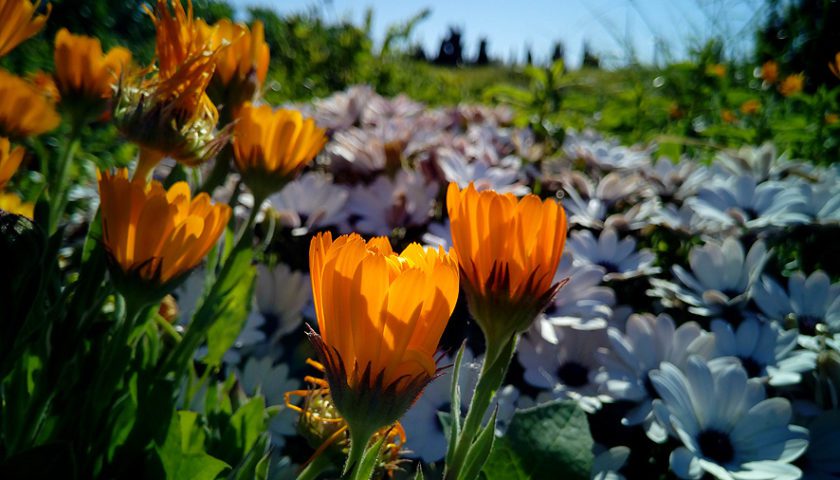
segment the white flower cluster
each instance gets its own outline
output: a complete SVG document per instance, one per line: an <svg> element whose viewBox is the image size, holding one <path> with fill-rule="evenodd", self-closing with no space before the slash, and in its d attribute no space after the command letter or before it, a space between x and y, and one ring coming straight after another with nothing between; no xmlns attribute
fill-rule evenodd
<svg viewBox="0 0 840 480"><path fill-rule="evenodd" d="M621 479L622 469L655 448L671 451L665 468L682 478L700 478L706 474L723 479L828 478L840 475L837 437L840 427L840 291L835 254L825 249L835 247L840 221L840 168L824 168L778 155L771 145L722 153L708 163L697 158L655 159L656 146L626 147L592 132L569 132L562 148L552 153L529 130L511 127L511 114L506 109L475 106L431 109L403 97L385 99L366 87L356 87L301 107L329 131L330 141L314 166L266 202L263 220L274 234L278 261L259 268L253 317L236 348L250 389L261 372L278 377L262 385L283 384L289 372L242 357L263 356L279 345L288 353L297 349L304 317L313 318L306 269L308 238L319 229L389 236L398 244L416 241L447 247L451 242L442 195L448 182L522 195L529 192L561 197L571 228L557 278L570 280L519 343L513 383L499 394L500 418L509 418L515 407L557 398L574 400L595 419L609 408L620 420L606 432L597 431L602 422L592 422L594 439L601 443L593 477ZM404 420L413 455L431 463L440 460L446 448L437 413L449 411L449 382L446 375L433 382ZM614 431L641 432L651 445L620 445ZM475 377L462 372L463 392ZM274 433L288 436L292 429L277 425ZM471 356L463 368L474 368ZM239 201L249 206L245 192Z"/></svg>

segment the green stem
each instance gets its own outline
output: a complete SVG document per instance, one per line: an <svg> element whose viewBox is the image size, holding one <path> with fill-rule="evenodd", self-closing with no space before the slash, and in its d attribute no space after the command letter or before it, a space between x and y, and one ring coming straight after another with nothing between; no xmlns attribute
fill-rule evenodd
<svg viewBox="0 0 840 480"><path fill-rule="evenodd" d="M230 169L230 164L232 157L232 147L229 143L222 150L216 158L214 166L206 180L199 188L196 194L204 192L212 195L213 190L224 182Z"/></svg>
<svg viewBox="0 0 840 480"><path fill-rule="evenodd" d="M319 455L310 462L297 476L297 480L315 480L319 475L332 468L333 464L327 455Z"/></svg>
<svg viewBox="0 0 840 480"><path fill-rule="evenodd" d="M69 165L72 161L80 145L80 128L74 125L67 139L67 143L62 153L55 176L48 187L50 195L49 223L48 225L50 234L55 233L67 203L67 180Z"/></svg>
<svg viewBox="0 0 840 480"><path fill-rule="evenodd" d="M372 436L374 432L369 432L357 427L356 429L350 429L350 448L344 470L344 474L342 478L355 479L362 463L362 459Z"/></svg>
<svg viewBox="0 0 840 480"><path fill-rule="evenodd" d="M488 341L485 359L461 432L457 439L450 439L457 442L450 464L446 465L445 479L450 480L459 479L462 471L465 466L464 463L481 426L482 421L489 407L495 393L501 385L513 356L518 338L518 334L504 342Z"/></svg>

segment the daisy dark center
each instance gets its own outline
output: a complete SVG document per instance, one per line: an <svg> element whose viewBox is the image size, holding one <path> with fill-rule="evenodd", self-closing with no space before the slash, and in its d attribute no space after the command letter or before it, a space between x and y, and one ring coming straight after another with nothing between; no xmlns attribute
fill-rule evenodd
<svg viewBox="0 0 840 480"><path fill-rule="evenodd" d="M728 434L714 429L708 429L701 432L697 438L699 447L702 455L720 465L725 465L731 462L735 456L735 451Z"/></svg>
<svg viewBox="0 0 840 480"><path fill-rule="evenodd" d="M620 271L619 270L618 266L614 263L609 261L603 260L598 264L601 266L608 272L606 273L617 273Z"/></svg>
<svg viewBox="0 0 840 480"><path fill-rule="evenodd" d="M761 375L762 367L756 360L751 357L738 357L741 362L743 367L747 373L750 378L757 377Z"/></svg>
<svg viewBox="0 0 840 480"><path fill-rule="evenodd" d="M571 387L580 387L586 385L588 382L588 375L589 371L587 367L577 362L572 361L568 361L560 366L557 372L558 377L564 385Z"/></svg>
<svg viewBox="0 0 840 480"><path fill-rule="evenodd" d="M818 324L822 322L822 319L815 316L807 315L800 315L796 317L797 324L800 332L804 334L812 336L816 334L816 328Z"/></svg>

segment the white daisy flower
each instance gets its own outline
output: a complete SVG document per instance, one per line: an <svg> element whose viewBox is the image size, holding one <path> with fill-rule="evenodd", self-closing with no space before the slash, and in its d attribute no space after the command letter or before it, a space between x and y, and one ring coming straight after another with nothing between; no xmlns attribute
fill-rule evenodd
<svg viewBox="0 0 840 480"><path fill-rule="evenodd" d="M601 231L597 240L589 230L572 232L567 244L574 257L574 262L593 264L603 267L606 272L604 276L604 281L623 280L644 275L651 275L660 272L659 268L653 266L656 257L648 250L635 251L636 243L632 237L628 236L620 240L616 231L610 227Z"/></svg>
<svg viewBox="0 0 840 480"><path fill-rule="evenodd" d="M691 357L682 371L670 363L663 363L659 371L650 372L652 382L661 398L653 401L654 411L661 423L669 425L683 445L672 452L670 458L671 469L679 478L698 479L706 473L725 480L744 480L799 479L803 473L790 463L800 456L808 446L808 431L802 427L790 425L792 413L789 401L782 398L766 399L762 383L750 379L738 363L721 364L720 368L710 369L702 359Z"/></svg>
<svg viewBox="0 0 840 480"><path fill-rule="evenodd" d="M594 330L578 330L566 327L554 327L553 336L557 339L557 343L553 343L541 335L539 328L532 328L522 337L517 349L517 359L524 369L523 379L530 385L547 390L551 397L557 399L570 399L576 401L584 411L591 413L601 408L602 403L611 400L607 395L601 394L597 376L600 364L597 354L598 349L607 346L606 329Z"/></svg>
<svg viewBox="0 0 840 480"><path fill-rule="evenodd" d="M362 124L374 126L393 118L408 119L420 116L424 112L426 107L422 104L414 101L404 94L400 94L390 100L379 95L373 95L364 106L360 117Z"/></svg>
<svg viewBox="0 0 840 480"><path fill-rule="evenodd" d="M677 163L666 157L660 157L653 166L643 169L642 174L648 181L651 192L667 203L674 201L681 203L685 199L695 195L710 176L708 169L700 165L697 161L687 158L683 158Z"/></svg>
<svg viewBox="0 0 840 480"><path fill-rule="evenodd" d="M781 227L808 222L808 217L801 212L805 201L800 192L796 189L779 182L771 182L757 183L754 177L746 175L717 181L701 189L695 197L687 199L686 203L692 207L696 214L719 231L741 226L751 229L759 229L769 227Z"/></svg>
<svg viewBox="0 0 840 480"><path fill-rule="evenodd" d="M737 357L749 377L765 379L771 386L783 386L799 383L802 372L813 370L816 365L816 353L808 350L796 350L798 333L794 330L783 331L776 323L764 323L754 318L747 318L735 329L728 323L722 320L713 320L711 327L714 337L714 350L713 357Z"/></svg>
<svg viewBox="0 0 840 480"><path fill-rule="evenodd" d="M738 151L724 151L718 154L714 162L716 167L721 167L727 174L739 176L744 175L749 175L760 181L779 178L796 164L788 160L786 153L779 156L774 145L770 143L766 143L758 147L750 146L741 147Z"/></svg>
<svg viewBox="0 0 840 480"><path fill-rule="evenodd" d="M314 118L316 122L320 127L333 131L345 130L358 123L364 108L373 97L377 96L368 85L357 85L349 88L345 91L335 93L329 97L314 102L315 111Z"/></svg>
<svg viewBox="0 0 840 480"><path fill-rule="evenodd" d="M567 283L554 298L552 302L540 318L537 324L546 324L546 335L548 339L553 333L553 326L566 326L579 329L601 329L606 327L609 320L613 314L612 307L615 303L615 295L612 289L601 284L606 272L602 267L589 264L574 264L573 255L569 252L564 252L555 275L555 282L569 279Z"/></svg>
<svg viewBox="0 0 840 480"><path fill-rule="evenodd" d="M521 196L530 192L529 188L521 183L519 171L521 161L513 157L507 157L500 166L491 166L480 160L469 162L465 156L449 148L443 148L438 150L436 157L438 165L442 171L446 182L456 182L460 188L465 188L472 182L477 190L493 190L499 193L511 193L517 196Z"/></svg>
<svg viewBox="0 0 840 480"><path fill-rule="evenodd" d="M434 248L441 247L448 251L452 244L450 221L448 217L441 222L434 222L429 224L427 228L427 232L423 234L422 239L424 245L434 247Z"/></svg>
<svg viewBox="0 0 840 480"><path fill-rule="evenodd" d="M824 225L837 225L840 221L840 180L835 176L817 183L801 183L797 186L804 200L801 211L812 219L813 222Z"/></svg>
<svg viewBox="0 0 840 480"><path fill-rule="evenodd" d="M737 314L748 299L749 291L761 272L769 255L763 242L759 241L754 244L746 255L739 240L733 237L727 237L722 243L712 240L701 246L694 247L689 254L690 272L678 265L672 268L673 273L680 284L652 277L650 295L661 297L663 304L670 307L677 307L681 301L688 305L690 312L703 316L723 316Z"/></svg>
<svg viewBox="0 0 840 480"><path fill-rule="evenodd" d="M613 399L629 401L635 404L621 420L623 425L642 425L648 437L661 444L667 437L667 429L658 422L652 411L651 401L658 396L648 373L659 368L662 361L680 366L685 365L689 356L694 355L709 358L714 344L712 335L704 331L696 322L688 322L676 329L672 318L666 314L655 316L648 314L634 314L628 319L625 335L613 327L608 330L609 348L600 349L598 356L603 367L598 379L603 386L603 391Z"/></svg>
<svg viewBox="0 0 840 480"><path fill-rule="evenodd" d="M237 370L236 375L243 390L248 396L253 396L259 393L265 398L267 406L284 405L284 392L300 389L300 381L294 378L290 378L288 365L284 364L275 365L271 357L267 356L259 359L250 357L241 371ZM290 410L283 407L270 421L268 427L271 437L272 444L280 449L285 443L286 437L296 435L297 414Z"/></svg>
<svg viewBox="0 0 840 480"><path fill-rule="evenodd" d="M568 179L562 182L568 184L564 188L566 195L563 201L563 205L567 212L570 224L590 228L598 229L611 226L621 230L638 230L648 225L647 221L655 210L655 205L649 202L640 202L635 199L644 189L645 184L638 175L629 175L613 172L602 178L596 186L589 179L576 172L565 175ZM630 205L626 208L617 208L619 203ZM615 209L616 213L609 213Z"/></svg>
<svg viewBox="0 0 840 480"><path fill-rule="evenodd" d="M606 140L598 134L591 132L585 132L581 135L576 132L568 132L563 145L563 151L566 157L572 161L581 160L591 167L597 168L603 171L608 171L620 169L627 170L634 170L650 166L650 151L630 148L621 145L615 140Z"/></svg>
<svg viewBox="0 0 840 480"><path fill-rule="evenodd" d="M343 230L353 230L375 235L390 235L395 228L415 227L426 224L432 213L439 186L434 183L428 183L420 172L402 169L398 172L394 179L381 175L369 185L357 185L351 192L347 205L348 224Z"/></svg>
<svg viewBox="0 0 840 480"><path fill-rule="evenodd" d="M795 272L788 280L787 291L769 276L765 275L753 286L752 295L754 301L766 318L785 324L788 319L795 321L801 333L808 335L815 335L818 324L825 324L835 331L840 331L840 283L832 284L827 274L821 271L816 271L807 277L801 272Z"/></svg>
<svg viewBox="0 0 840 480"><path fill-rule="evenodd" d="M294 235L304 235L310 232L330 226L339 225L346 220L346 212L344 208L349 196L349 190L344 186L335 184L331 175L316 171L312 171L302 175L297 179L289 183L279 192L269 197L268 201L271 208L277 212L281 225L292 229Z"/></svg>
<svg viewBox="0 0 840 480"><path fill-rule="evenodd" d="M257 275L255 289L256 308L252 311L252 315L261 315L266 325L265 329L271 333L273 343L279 338L297 329L302 323L302 312L311 299L310 276L304 272L294 271L286 264L280 263L272 268L262 264L257 266Z"/></svg>
<svg viewBox="0 0 840 480"><path fill-rule="evenodd" d="M625 478L620 472L626 463L630 455L630 448L623 446L618 446L603 451L594 458L591 469L590 480L624 480Z"/></svg>

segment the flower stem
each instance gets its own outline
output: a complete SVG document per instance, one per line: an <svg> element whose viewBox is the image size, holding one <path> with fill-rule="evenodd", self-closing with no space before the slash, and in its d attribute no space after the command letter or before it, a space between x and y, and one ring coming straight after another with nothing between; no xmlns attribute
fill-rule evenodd
<svg viewBox="0 0 840 480"><path fill-rule="evenodd" d="M132 178L134 180L143 180L144 182L149 180L154 169L158 163L162 160L164 155L159 152L147 148L141 147L139 153L139 157L136 169Z"/></svg>
<svg viewBox="0 0 840 480"><path fill-rule="evenodd" d="M343 478L355 479L361 466L363 457L372 436L374 432L370 432L358 427L354 429L350 427L350 448L344 470Z"/></svg>
<svg viewBox="0 0 840 480"><path fill-rule="evenodd" d="M481 426L482 421L489 407L495 393L501 385L513 356L519 335L515 335L505 342L498 342L488 341L485 356L485 362L482 367L474 393L460 434L457 439L449 440L457 442L451 461L446 466L445 479L450 480L460 479L464 463Z"/></svg>
<svg viewBox="0 0 840 480"><path fill-rule="evenodd" d="M71 163L80 145L80 128L74 125L71 130L67 139L67 143L63 151L55 174L50 185L50 203L48 225L50 234L55 233L67 203L67 189L69 164Z"/></svg>

